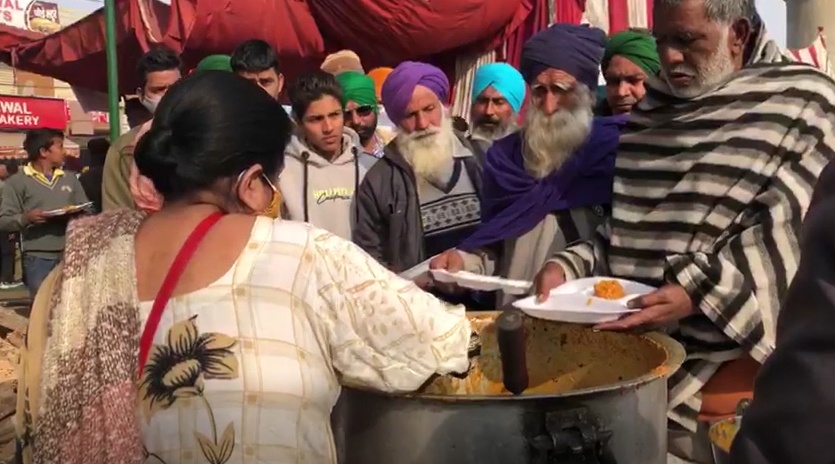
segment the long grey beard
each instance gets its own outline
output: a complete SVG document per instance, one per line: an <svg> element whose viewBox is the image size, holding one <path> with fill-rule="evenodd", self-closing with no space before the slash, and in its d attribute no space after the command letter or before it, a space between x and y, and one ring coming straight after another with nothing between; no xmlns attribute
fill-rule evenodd
<svg viewBox="0 0 835 464"><path fill-rule="evenodd" d="M594 116L591 105L579 105L573 109L560 110L549 116L535 108L530 108L526 113L523 133L525 150L523 154L526 170L533 176L540 179L559 169L586 141L591 131Z"/></svg>

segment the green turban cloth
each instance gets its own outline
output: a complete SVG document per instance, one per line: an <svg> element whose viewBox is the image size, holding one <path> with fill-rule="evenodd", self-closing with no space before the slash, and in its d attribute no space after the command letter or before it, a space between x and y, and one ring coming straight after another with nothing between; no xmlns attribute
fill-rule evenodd
<svg viewBox="0 0 835 464"><path fill-rule="evenodd" d="M372 106L377 113L377 100L374 82L372 78L362 73L354 71L346 71L337 75L336 78L343 90L342 105L346 106L349 101L353 101L360 106Z"/></svg>
<svg viewBox="0 0 835 464"><path fill-rule="evenodd" d="M634 63L642 69L649 75L657 75L660 70L660 60L657 51L655 38L647 33L631 30L627 30L615 34L610 37L606 46L602 63L602 70L605 73L612 59L616 55L620 55Z"/></svg>
<svg viewBox="0 0 835 464"><path fill-rule="evenodd" d="M215 70L232 72L231 63L231 59L229 55L215 54L206 57L200 61L196 68L196 71L200 71Z"/></svg>

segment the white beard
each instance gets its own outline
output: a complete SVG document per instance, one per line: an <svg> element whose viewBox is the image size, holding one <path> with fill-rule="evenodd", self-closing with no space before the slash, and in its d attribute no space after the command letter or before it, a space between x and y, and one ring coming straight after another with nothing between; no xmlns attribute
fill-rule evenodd
<svg viewBox="0 0 835 464"><path fill-rule="evenodd" d="M447 183L452 175L455 137L451 118L444 116L440 127L432 127L423 131L417 131L407 134L400 132L395 140L396 145L402 155L412 168L418 181L427 181L437 186L441 186Z"/></svg>
<svg viewBox="0 0 835 464"><path fill-rule="evenodd" d="M541 179L559 169L570 156L585 143L591 131L593 120L593 96L587 87L578 84L575 95L576 101L573 107L562 108L549 116L534 106L526 111L523 133L525 151L523 155L526 170L534 177Z"/></svg>
<svg viewBox="0 0 835 464"><path fill-rule="evenodd" d="M502 123L497 126L474 126L472 133L472 137L491 142L496 141L509 135L517 130L515 122L516 114L509 120Z"/></svg>
<svg viewBox="0 0 835 464"><path fill-rule="evenodd" d="M674 96L685 99L691 99L702 95L719 84L736 70L727 44L728 36L730 32L730 28L724 28L720 39L718 48L714 51L713 55L704 62L703 66L697 68L686 64L681 64L667 71L662 68L662 75L667 82ZM693 77L691 85L687 87L679 88L670 83L668 74L679 73L687 74Z"/></svg>

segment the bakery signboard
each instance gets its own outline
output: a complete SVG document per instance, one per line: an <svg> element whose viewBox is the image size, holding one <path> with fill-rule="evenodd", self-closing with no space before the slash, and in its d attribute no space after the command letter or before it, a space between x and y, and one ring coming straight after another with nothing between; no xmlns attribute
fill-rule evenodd
<svg viewBox="0 0 835 464"><path fill-rule="evenodd" d="M66 130L68 117L65 101L61 99L43 98L31 98L6 95L0 95L0 130L25 130L39 128L51 128L61 130Z"/></svg>
<svg viewBox="0 0 835 464"><path fill-rule="evenodd" d="M56 32L61 29L59 18L59 11L57 3L48 2L37 0L0 0L0 23L14 28L25 29L46 34L50 34Z"/></svg>

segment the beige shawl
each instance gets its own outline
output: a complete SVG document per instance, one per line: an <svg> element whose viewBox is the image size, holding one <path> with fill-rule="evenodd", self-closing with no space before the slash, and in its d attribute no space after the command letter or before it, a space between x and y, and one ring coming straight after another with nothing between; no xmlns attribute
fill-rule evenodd
<svg viewBox="0 0 835 464"><path fill-rule="evenodd" d="M34 302L25 346L21 351L18 373L18 405L16 419L19 455L25 463L95 464L102 463L138 464L145 460L136 414L138 402L136 387L140 330L135 280L134 236L144 217L139 211L116 210L93 217L75 220L69 225L64 261L47 279Z"/></svg>

